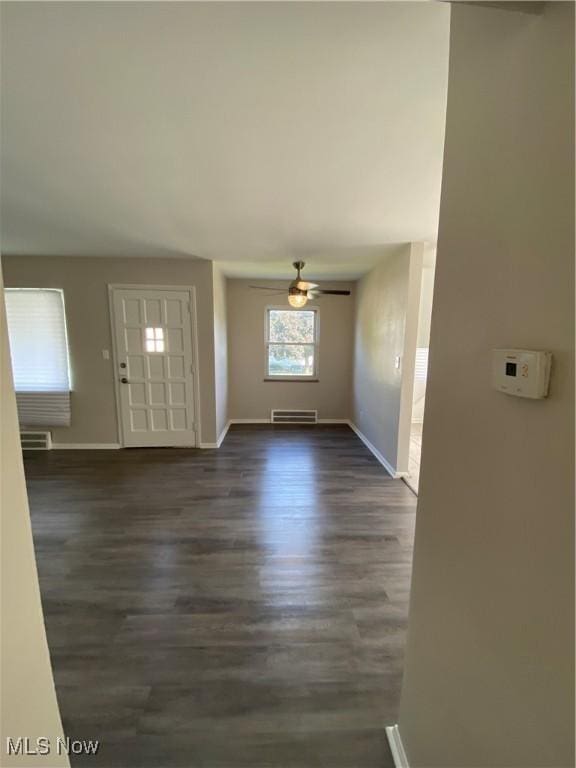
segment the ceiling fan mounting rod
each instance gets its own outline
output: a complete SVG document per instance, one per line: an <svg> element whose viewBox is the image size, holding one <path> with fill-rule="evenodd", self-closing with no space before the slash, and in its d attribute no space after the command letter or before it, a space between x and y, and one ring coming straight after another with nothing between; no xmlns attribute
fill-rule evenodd
<svg viewBox="0 0 576 768"><path fill-rule="evenodd" d="M305 262L303 261L295 261L294 263L293 261L293 266L297 271L298 272L297 279L300 279L300 272L305 266Z"/></svg>

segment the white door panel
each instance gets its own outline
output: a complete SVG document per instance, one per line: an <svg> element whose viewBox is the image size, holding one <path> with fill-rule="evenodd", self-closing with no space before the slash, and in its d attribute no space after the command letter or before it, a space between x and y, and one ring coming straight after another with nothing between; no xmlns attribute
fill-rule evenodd
<svg viewBox="0 0 576 768"><path fill-rule="evenodd" d="M114 288L112 292L113 322L116 349L115 372L119 380L119 406L124 445L128 447L143 446L192 446L196 444L196 421L194 409L194 389L192 331L190 307L191 296L188 290L132 288Z"/></svg>

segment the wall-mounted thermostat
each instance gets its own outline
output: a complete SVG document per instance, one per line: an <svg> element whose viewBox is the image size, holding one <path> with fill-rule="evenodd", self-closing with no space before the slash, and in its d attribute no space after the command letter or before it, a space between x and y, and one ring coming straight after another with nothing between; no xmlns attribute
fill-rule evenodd
<svg viewBox="0 0 576 768"><path fill-rule="evenodd" d="M492 379L495 388L505 393L522 397L539 399L547 396L552 356L550 352L515 349L494 349L493 354Z"/></svg>

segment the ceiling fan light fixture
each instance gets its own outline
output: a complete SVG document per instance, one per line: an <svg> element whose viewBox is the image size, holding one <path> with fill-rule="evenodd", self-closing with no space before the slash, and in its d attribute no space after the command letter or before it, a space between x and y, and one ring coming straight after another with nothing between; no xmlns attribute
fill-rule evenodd
<svg viewBox="0 0 576 768"><path fill-rule="evenodd" d="M314 300L323 295L339 295L350 296L350 290L332 289L321 289L318 284L301 280L301 271L305 265L304 261L293 262L293 266L297 271L297 276L295 280L291 281L288 287L288 301L291 307L298 309L302 309L310 299ZM283 292L283 289L280 289L276 286L250 286L251 288L261 290L271 291L272 293Z"/></svg>
<svg viewBox="0 0 576 768"><path fill-rule="evenodd" d="M288 296L288 301L290 305L294 308L302 308L307 304L308 298L305 292L295 292L298 290L291 289Z"/></svg>

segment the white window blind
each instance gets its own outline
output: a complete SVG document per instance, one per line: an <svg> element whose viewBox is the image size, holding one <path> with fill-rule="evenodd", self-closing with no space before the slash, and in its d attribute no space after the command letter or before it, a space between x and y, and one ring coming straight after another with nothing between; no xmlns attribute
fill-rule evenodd
<svg viewBox="0 0 576 768"><path fill-rule="evenodd" d="M21 426L67 426L70 422L70 387L68 353L63 293L56 289L5 289L6 307L13 374Z"/></svg>
<svg viewBox="0 0 576 768"><path fill-rule="evenodd" d="M427 376L429 347L416 349L415 372L415 381L426 382Z"/></svg>

